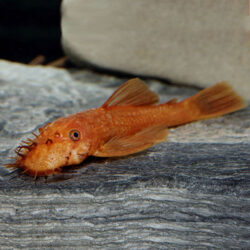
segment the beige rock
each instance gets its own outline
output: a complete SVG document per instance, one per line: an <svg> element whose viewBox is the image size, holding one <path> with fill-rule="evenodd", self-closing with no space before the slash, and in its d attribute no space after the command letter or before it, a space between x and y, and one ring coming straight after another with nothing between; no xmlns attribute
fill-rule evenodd
<svg viewBox="0 0 250 250"><path fill-rule="evenodd" d="M94 0L64 0L62 6L62 41L66 54L79 65L86 61L105 68L139 74L163 77L175 81L204 87L213 83L223 80L229 81L245 98L250 100L250 19L248 11L248 0L239 1L231 0L212 0L208 1L192 0L188 1L182 0L177 1L167 0Z"/></svg>

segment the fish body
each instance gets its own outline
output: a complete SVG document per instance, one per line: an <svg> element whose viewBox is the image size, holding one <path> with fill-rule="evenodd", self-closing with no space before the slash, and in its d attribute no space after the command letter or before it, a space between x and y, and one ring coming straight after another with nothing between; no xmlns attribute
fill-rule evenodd
<svg viewBox="0 0 250 250"><path fill-rule="evenodd" d="M50 123L39 129L39 135L36 135L34 139L28 139L16 149L17 156L16 161L12 164L8 164L7 167L17 168L21 168L30 175L39 176L46 176L60 171L62 167L81 163L87 156L108 157L114 157L132 154L143 150L152 146L157 143L164 141L168 133L168 128L203 119L212 118L244 108L246 104L241 97L237 95L227 83L220 83L199 92L195 95L180 102L174 99L162 104L157 104L158 100L157 94L151 91L142 80L136 78L130 80L117 89L113 94L101 107L85 111L68 116L60 118Z"/></svg>

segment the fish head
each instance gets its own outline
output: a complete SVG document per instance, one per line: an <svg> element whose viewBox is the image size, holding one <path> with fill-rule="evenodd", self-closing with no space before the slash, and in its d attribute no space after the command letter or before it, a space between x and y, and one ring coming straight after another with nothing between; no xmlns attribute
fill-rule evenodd
<svg viewBox="0 0 250 250"><path fill-rule="evenodd" d="M11 166L21 168L30 175L39 176L46 176L60 171L63 166L74 165L81 163L87 156L89 151L90 145L86 139L84 127L79 119L72 119L72 117L64 117L46 125L39 129L39 135L35 135L34 139L29 139L23 143L26 145L20 145L16 150L17 155L16 162Z"/></svg>

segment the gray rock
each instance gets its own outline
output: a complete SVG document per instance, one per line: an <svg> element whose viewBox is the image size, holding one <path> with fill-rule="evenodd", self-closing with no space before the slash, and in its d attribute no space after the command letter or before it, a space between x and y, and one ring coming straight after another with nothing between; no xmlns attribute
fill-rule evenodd
<svg viewBox="0 0 250 250"><path fill-rule="evenodd" d="M42 249L53 249L57 248L76 249L88 248L95 249L166 249L250 249L250 215L250 108L215 119L198 122L172 129L167 142L159 144L143 152L126 157L110 159L90 158L80 165L66 168L62 174L36 180L17 171L10 173L5 168L0 168L0 234L1 249L23 248ZM13 149L36 128L55 118L102 104L118 85L126 80L95 74L89 71L80 71L70 72L65 70L46 67L32 67L0 61L0 164L7 162L7 157L13 155ZM159 93L163 102L175 96L181 99L193 94L198 90L165 85L157 81L147 81L151 89Z"/></svg>
<svg viewBox="0 0 250 250"><path fill-rule="evenodd" d="M137 74L158 76L178 82L205 87L219 81L228 81L246 98L250 100L250 18L248 14L249 4L247 0L242 1L226 0L217 1L183 0L176 1L168 0L110 0L106 1L78 0L64 0L62 4L62 41L66 54L75 62L80 65L87 62L104 68Z"/></svg>

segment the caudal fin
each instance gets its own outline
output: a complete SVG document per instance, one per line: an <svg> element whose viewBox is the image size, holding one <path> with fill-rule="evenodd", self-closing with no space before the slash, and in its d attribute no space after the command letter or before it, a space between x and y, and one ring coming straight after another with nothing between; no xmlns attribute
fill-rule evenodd
<svg viewBox="0 0 250 250"><path fill-rule="evenodd" d="M186 100L193 106L193 105L197 108L197 112L198 116L196 120L205 119L216 117L229 113L239 110L247 106L246 102L236 93L228 83L224 82L221 82L214 85L199 92Z"/></svg>

